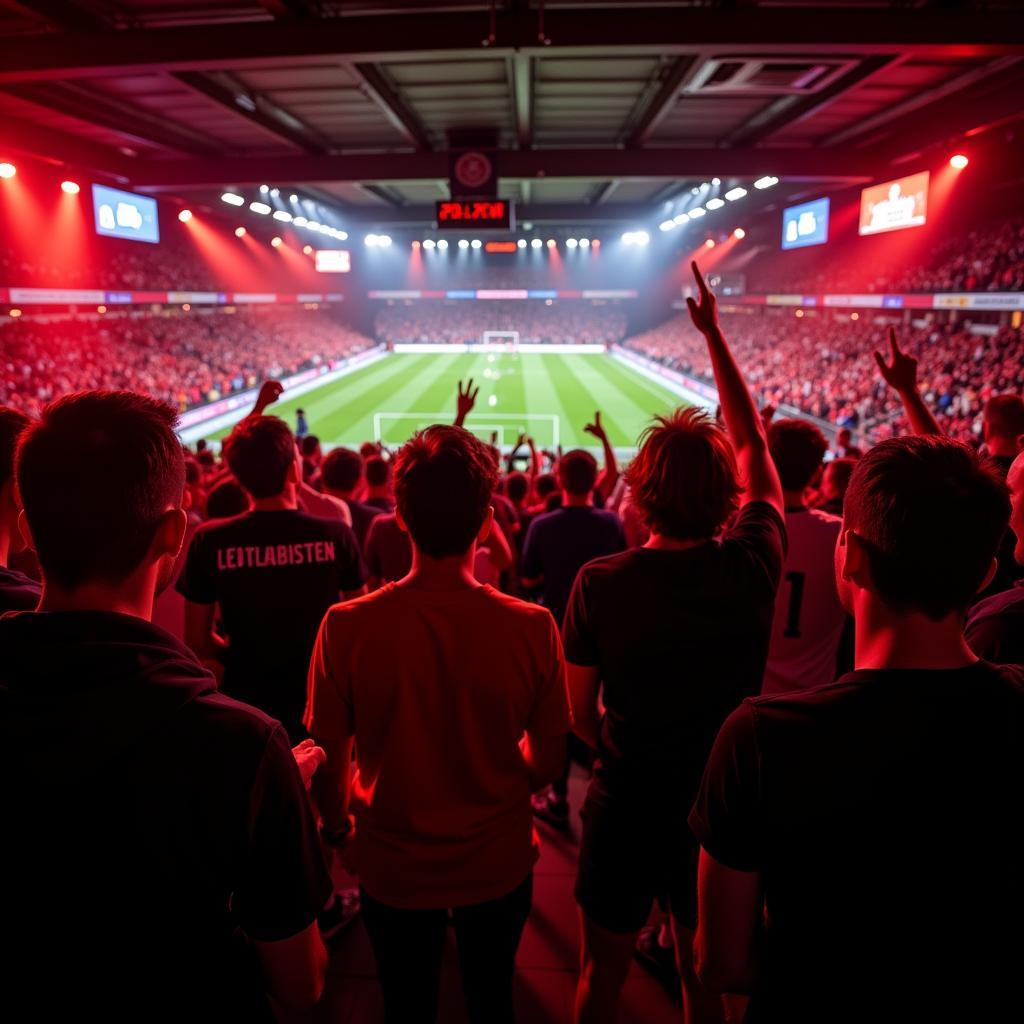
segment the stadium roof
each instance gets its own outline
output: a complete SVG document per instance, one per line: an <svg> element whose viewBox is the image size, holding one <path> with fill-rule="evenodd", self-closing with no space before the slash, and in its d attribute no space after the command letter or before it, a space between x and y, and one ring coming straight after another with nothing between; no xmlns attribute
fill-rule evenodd
<svg viewBox="0 0 1024 1024"><path fill-rule="evenodd" d="M885 176L928 148L1024 116L1024 35L1016 2L842 0L837 3L736 0L704 3L511 0L349 0L0 0L0 144L117 179L134 188L212 202L224 188L248 189L266 183L328 203L350 222L384 226L423 226L433 219L433 201L448 197L449 150L465 145L497 147L501 195L518 200L520 220L566 224L624 220L653 214L659 205L715 175L728 186L772 174L788 182L839 185Z"/></svg>

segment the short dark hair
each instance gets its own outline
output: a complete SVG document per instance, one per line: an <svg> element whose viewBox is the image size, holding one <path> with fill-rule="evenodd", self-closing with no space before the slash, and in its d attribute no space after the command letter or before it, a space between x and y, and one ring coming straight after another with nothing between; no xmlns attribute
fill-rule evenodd
<svg viewBox="0 0 1024 1024"><path fill-rule="evenodd" d="M231 518L246 512L249 508L249 499L245 491L237 481L228 479L218 485L209 493L206 503L206 513L208 519L218 519Z"/></svg>
<svg viewBox="0 0 1024 1024"><path fill-rule="evenodd" d="M316 435L308 434L300 440L300 451L303 456L307 456L312 455L316 452L320 445L319 439Z"/></svg>
<svg viewBox="0 0 1024 1024"><path fill-rule="evenodd" d="M388 482L390 474L390 463L379 455L375 455L366 459L364 468L365 476L368 485L373 486L383 486Z"/></svg>
<svg viewBox="0 0 1024 1024"><path fill-rule="evenodd" d="M872 581L883 601L896 612L920 612L937 621L969 606L987 573L1010 518L1009 490L994 466L965 444L940 436L904 436L880 442L858 461L844 499L844 524L862 539L867 551Z"/></svg>
<svg viewBox="0 0 1024 1024"><path fill-rule="evenodd" d="M224 456L232 474L253 498L264 498L278 496L284 489L289 469L295 462L296 450L292 432L282 419L272 416L251 416L239 422L224 443Z"/></svg>
<svg viewBox="0 0 1024 1024"><path fill-rule="evenodd" d="M350 449L339 447L328 453L321 466L321 482L329 490L347 492L354 490L361 480L363 471L363 459L358 453Z"/></svg>
<svg viewBox="0 0 1024 1024"><path fill-rule="evenodd" d="M644 522L653 531L679 540L708 538L717 534L738 505L740 489L734 452L726 434L703 410L693 407L677 410L669 416L658 416L641 437L638 453L626 471L626 478L635 504Z"/></svg>
<svg viewBox="0 0 1024 1024"><path fill-rule="evenodd" d="M557 464L557 473L559 482L563 490L577 496L589 495L593 490L597 480L598 470L596 459L588 452L581 449L576 449L564 454Z"/></svg>
<svg viewBox="0 0 1024 1024"><path fill-rule="evenodd" d="M5 406L0 406L0 488L13 478L15 454L18 439L21 434L30 423L29 418L18 410Z"/></svg>
<svg viewBox="0 0 1024 1024"><path fill-rule="evenodd" d="M1015 394L1003 394L992 397L984 406L983 420L988 424L990 433L1003 438L1015 441L1024 433L1024 399Z"/></svg>
<svg viewBox="0 0 1024 1024"><path fill-rule="evenodd" d="M506 494L510 501L516 504L525 500L529 492L529 479L523 472L516 471L509 474L506 481Z"/></svg>
<svg viewBox="0 0 1024 1024"><path fill-rule="evenodd" d="M89 581L120 582L142 564L164 512L182 503L185 477L184 454L174 431L177 415L169 405L129 391L87 391L65 396L47 406L40 420L22 433L17 453L16 472L23 505L44 578L70 591Z"/></svg>
<svg viewBox="0 0 1024 1024"><path fill-rule="evenodd" d="M834 459L826 464L825 473L829 478L834 480L839 490L839 496L844 496L848 487L853 471L856 467L858 459L849 456Z"/></svg>
<svg viewBox="0 0 1024 1024"><path fill-rule="evenodd" d="M821 467L823 458L828 448L828 442L821 430L808 422L791 418L777 420L772 423L768 431L769 450L778 472L783 488L792 491L802 490L810 484Z"/></svg>
<svg viewBox="0 0 1024 1024"><path fill-rule="evenodd" d="M558 490L558 482L556 477L550 473L545 473L539 475L535 483L535 490L539 498L545 498Z"/></svg>
<svg viewBox="0 0 1024 1024"><path fill-rule="evenodd" d="M417 548L432 558L442 558L462 554L469 548L484 522L498 481L498 473L486 445L461 427L435 425L419 433L400 450L396 458L395 483L397 507Z"/></svg>

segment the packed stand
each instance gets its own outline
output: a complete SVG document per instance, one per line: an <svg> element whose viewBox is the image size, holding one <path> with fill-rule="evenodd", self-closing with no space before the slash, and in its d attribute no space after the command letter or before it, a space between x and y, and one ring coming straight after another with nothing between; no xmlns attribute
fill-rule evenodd
<svg viewBox="0 0 1024 1024"><path fill-rule="evenodd" d="M654 419L630 465L621 471L598 414L585 427L603 451L542 452L526 436L506 455L462 429L478 390L460 382L449 423L428 427L394 453L377 444L325 452L303 410L289 424L272 414L283 388L269 380L219 452L177 443L172 408L136 393L92 391L60 398L34 419L0 409L0 613L0 704L0 803L10 826L0 847L9 995L63 1015L88 1009L117 1020L253 1020L313 1008L324 994L329 941L362 918L389 1023L437 1020L446 935L453 935L469 1024L512 1024L516 954L533 906L538 839L580 830L575 883L581 946L574 1024L614 1024L634 956L676 993L685 1023L1012 1019L1019 1006L1024 823L1017 808L1024 783L1024 587L1024 403L1017 388L985 403L981 451L945 436L910 342L890 331L863 367L902 409L910 431L863 452L841 431L832 448L817 426L759 409L712 295L696 267L689 317L721 400L721 420L693 407ZM60 914L90 925L55 987L46 946ZM588 779L582 807L571 807L566 779L578 761ZM82 885L54 886L67 868L69 835ZM33 548L42 582L10 565Z"/></svg>
<svg viewBox="0 0 1024 1024"><path fill-rule="evenodd" d="M866 317L853 322L849 317L803 316L723 316L736 356L761 404L788 407L833 424L849 427L873 441L904 432L903 410L897 398L876 376L870 354L883 345L885 328ZM937 325L901 330L905 347L920 360L922 386L944 429L950 436L979 445L981 441L983 406L992 395L1024 388L1024 347L1020 328L1001 328L994 335L976 334L952 325ZM654 329L626 340L626 347L669 368L711 383L713 379L711 363L683 317L675 317Z"/></svg>
<svg viewBox="0 0 1024 1024"><path fill-rule="evenodd" d="M36 416L48 402L63 394L85 388L125 388L152 395L181 411L260 384L263 379L280 377L340 360L371 347L375 343L325 312L297 309L238 309L232 313L105 314L88 317L23 317L0 324L0 401Z"/></svg>
<svg viewBox="0 0 1024 1024"><path fill-rule="evenodd" d="M496 300L458 301L424 300L413 303L390 304L379 311L375 318L375 333L378 339L389 344L445 343L450 344L480 343L486 331L517 331L520 343L599 344L607 346L619 342L626 334L626 315L614 304L596 304L579 300Z"/></svg>

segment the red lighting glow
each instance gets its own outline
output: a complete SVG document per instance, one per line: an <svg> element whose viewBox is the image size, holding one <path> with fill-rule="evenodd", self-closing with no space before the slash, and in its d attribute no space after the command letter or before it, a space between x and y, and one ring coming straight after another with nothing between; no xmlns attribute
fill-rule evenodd
<svg viewBox="0 0 1024 1024"><path fill-rule="evenodd" d="M280 247L283 243L282 239L276 236L271 239L271 245L275 248Z"/></svg>
<svg viewBox="0 0 1024 1024"><path fill-rule="evenodd" d="M961 154L955 154L950 159L950 164L954 169L959 170L965 169L969 162L968 156Z"/></svg>
<svg viewBox="0 0 1024 1024"><path fill-rule="evenodd" d="M78 183L70 180L66 180L61 182L61 190L65 193L71 195L77 195L80 191L80 187Z"/></svg>
<svg viewBox="0 0 1024 1024"><path fill-rule="evenodd" d="M600 239L593 239L591 242L591 248L599 248L601 244Z"/></svg>
<svg viewBox="0 0 1024 1024"><path fill-rule="evenodd" d="M741 228L736 228L733 233L734 237L738 240L742 240L745 236L745 230Z"/></svg>
<svg viewBox="0 0 1024 1024"><path fill-rule="evenodd" d="M239 227L235 229L235 236L239 238L243 238L247 234L245 227Z"/></svg>
<svg viewBox="0 0 1024 1024"><path fill-rule="evenodd" d="M19 318L22 314L22 310L18 308L12 308L9 312L9 316L12 318Z"/></svg>
<svg viewBox="0 0 1024 1024"><path fill-rule="evenodd" d="M108 308L104 305L98 305L97 308L97 314L105 314Z"/></svg>
<svg viewBox="0 0 1024 1024"><path fill-rule="evenodd" d="M188 209L184 209L179 212L178 217L179 221L185 223L192 219L192 212Z"/></svg>
<svg viewBox="0 0 1024 1024"><path fill-rule="evenodd" d="M15 176L17 172L15 165L8 162L0 163L0 179L9 179Z"/></svg>

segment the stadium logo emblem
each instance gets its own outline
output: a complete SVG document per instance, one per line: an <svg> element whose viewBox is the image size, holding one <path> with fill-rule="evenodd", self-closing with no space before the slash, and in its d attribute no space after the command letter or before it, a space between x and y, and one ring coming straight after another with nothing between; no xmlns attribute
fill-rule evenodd
<svg viewBox="0 0 1024 1024"><path fill-rule="evenodd" d="M479 188L488 182L493 173L493 166L490 160L485 154L478 152L468 152L461 155L456 161L454 167L455 177L462 186L472 189Z"/></svg>

